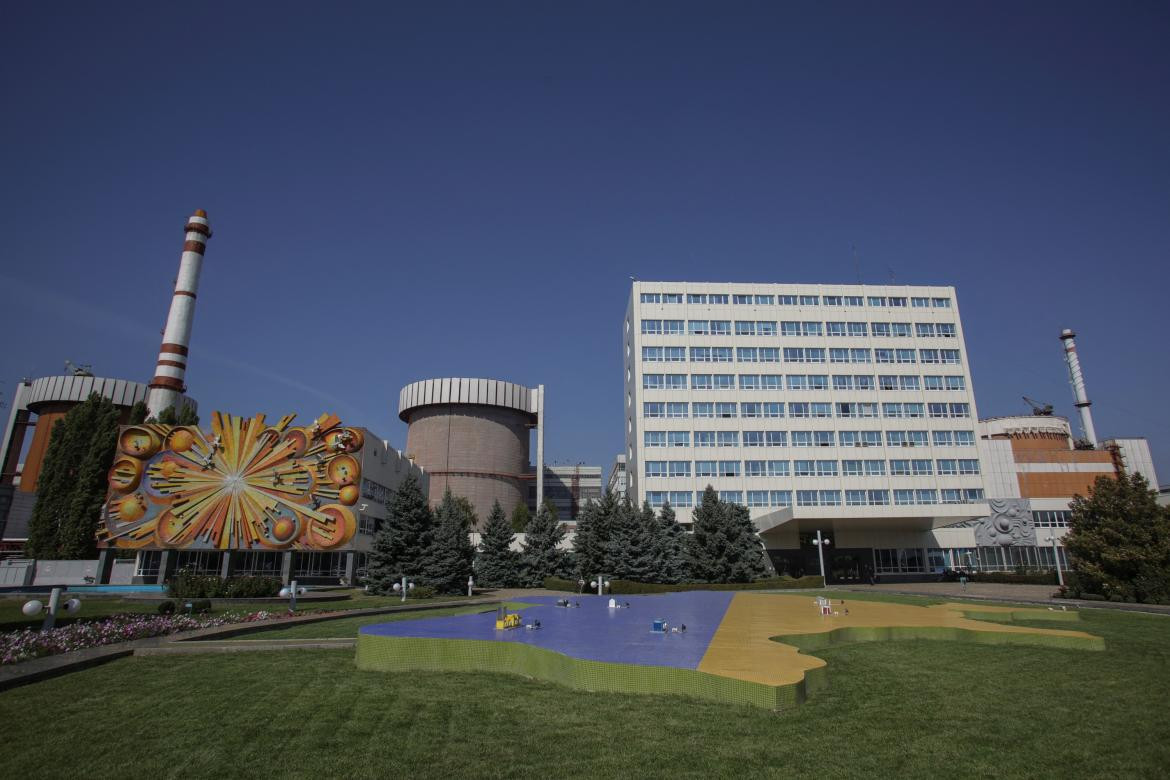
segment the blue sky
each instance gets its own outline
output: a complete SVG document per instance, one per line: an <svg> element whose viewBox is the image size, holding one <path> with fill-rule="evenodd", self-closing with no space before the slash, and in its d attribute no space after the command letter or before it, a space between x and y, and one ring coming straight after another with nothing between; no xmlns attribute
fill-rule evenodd
<svg viewBox="0 0 1170 780"><path fill-rule="evenodd" d="M214 227L200 288L188 382L203 411L337 413L403 446L406 428L396 419L397 390L409 381L436 376L488 376L548 386L548 458L608 465L622 446L620 327L629 279L854 282L853 244L864 281L956 285L982 416L1023 413L1023 394L1073 412L1057 333L1074 327L1101 436L1149 436L1163 482L1170 482L1170 413L1166 402L1170 219L1169 7L1164 3L588 3L426 3L408 4L17 4L0 27L0 230L1 391L10 400L16 379L59 372L64 359L92 363L99 375L150 378L188 213L206 208Z"/></svg>

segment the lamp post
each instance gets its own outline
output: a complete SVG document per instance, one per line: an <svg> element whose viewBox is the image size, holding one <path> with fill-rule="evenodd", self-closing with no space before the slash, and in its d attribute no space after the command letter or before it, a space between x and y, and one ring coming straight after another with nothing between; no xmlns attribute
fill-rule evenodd
<svg viewBox="0 0 1170 780"><path fill-rule="evenodd" d="M290 614L296 612L296 601L297 595L305 595L306 589L302 587L298 588L297 581L293 580L289 586L282 588L279 592L280 597L289 599L289 610Z"/></svg>
<svg viewBox="0 0 1170 780"><path fill-rule="evenodd" d="M415 583L411 582L408 582L406 574L402 575L400 583L394 583L393 590L397 593L401 593L401 601L406 602L407 593L415 588Z"/></svg>
<svg viewBox="0 0 1170 780"><path fill-rule="evenodd" d="M22 613L27 616L32 617L44 612L45 616L41 630L48 630L54 628L56 619L60 605L60 598L65 589L56 586L51 591L48 605L44 605L40 600L31 600L22 605ZM70 614L76 613L81 608L81 600L72 597L65 602L64 607L65 611Z"/></svg>
<svg viewBox="0 0 1170 780"><path fill-rule="evenodd" d="M823 585L827 586L827 580L823 555L823 550L825 546L831 544L831 540L823 537L821 531L817 529L816 538L811 542L817 547L820 570L823 582Z"/></svg>
<svg viewBox="0 0 1170 780"><path fill-rule="evenodd" d="M1057 537L1055 533L1051 532L1046 540L1051 543L1053 551L1054 562L1058 578L1058 583L1060 587L1064 587L1065 584L1057 548Z"/></svg>
<svg viewBox="0 0 1170 780"><path fill-rule="evenodd" d="M609 589L611 585L610 581L606 579L604 575L598 574L596 578L590 582L590 588L597 588L597 595L602 596L604 595L604 590Z"/></svg>

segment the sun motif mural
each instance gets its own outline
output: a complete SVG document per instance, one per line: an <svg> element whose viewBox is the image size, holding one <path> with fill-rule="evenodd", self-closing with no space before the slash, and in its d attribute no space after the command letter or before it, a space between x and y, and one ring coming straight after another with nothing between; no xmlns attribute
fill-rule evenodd
<svg viewBox="0 0 1170 780"><path fill-rule="evenodd" d="M244 549L334 550L349 542L357 529L352 508L360 496L361 470L359 455L364 445L364 433L357 428L342 427L337 416L324 414L307 427L291 426L296 415L287 415L274 426L266 425L264 415L246 418L215 412L208 433L191 426L147 424L124 427L119 434L118 451L109 473L109 489L98 546L125 548Z"/></svg>

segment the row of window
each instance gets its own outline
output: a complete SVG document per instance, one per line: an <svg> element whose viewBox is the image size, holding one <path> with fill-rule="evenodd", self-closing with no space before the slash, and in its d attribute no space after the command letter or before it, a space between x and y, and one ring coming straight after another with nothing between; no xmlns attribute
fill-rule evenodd
<svg viewBox="0 0 1170 780"><path fill-rule="evenodd" d="M800 347L740 349L738 355L734 347L689 347L689 362L709 363L753 362L887 364L961 364L961 351L957 349L888 349ZM684 362L684 354L681 347L643 348L643 362Z"/></svg>
<svg viewBox="0 0 1170 780"><path fill-rule="evenodd" d="M1071 511L1067 510L1051 510L1047 511L1032 511L1033 522L1036 527L1047 528L1066 528L1070 526Z"/></svg>
<svg viewBox="0 0 1170 780"><path fill-rule="evenodd" d="M742 447L787 447L790 440L793 447L881 447L883 442L882 431L847 431L819 430L813 431L748 430L744 431L693 431L694 447L738 447L742 438ZM692 431L646 431L644 435L644 447L690 447ZM936 446L974 446L973 436L969 437L967 431L935 431L932 439ZM896 435L886 437L887 446L927 446L925 437L921 436L919 431L886 431Z"/></svg>
<svg viewBox="0 0 1170 780"><path fill-rule="evenodd" d="M908 338L914 336L925 338L955 338L958 334L954 323L870 322L836 321L772 321L686 320L686 332L692 335L739 336L755 336L774 337L778 334L787 337L870 337ZM683 320L641 319L641 332L647 335L683 334Z"/></svg>
<svg viewBox="0 0 1170 780"><path fill-rule="evenodd" d="M871 307L916 308L951 308L951 298L944 297L858 296L824 295L795 295L696 293L685 294L668 292L662 293L643 292L640 296L640 303L663 304L680 304L684 303L704 305L775 305Z"/></svg>
<svg viewBox="0 0 1170 780"><path fill-rule="evenodd" d="M672 460L666 461L648 460L644 462L645 477L692 477L702 477L718 476L723 477L789 477L888 476L980 475L979 461L974 459L896 459L888 461L880 460L810 460L717 460L704 461Z"/></svg>
<svg viewBox="0 0 1170 780"><path fill-rule="evenodd" d="M985 501L984 491L980 489L954 489L886 490L758 490L740 491L730 490L718 491L720 500L750 507L772 507L777 508L792 507L794 492L797 507L841 506L844 492L844 506L864 506L962 504ZM646 498L652 507L658 508L668 503L675 507L692 507L702 500L703 492L679 491L647 491Z"/></svg>

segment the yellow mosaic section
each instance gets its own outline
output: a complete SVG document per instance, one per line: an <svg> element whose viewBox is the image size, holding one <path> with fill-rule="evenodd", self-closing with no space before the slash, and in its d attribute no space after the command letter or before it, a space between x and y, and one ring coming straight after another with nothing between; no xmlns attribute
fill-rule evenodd
<svg viewBox="0 0 1170 780"><path fill-rule="evenodd" d="M834 614L823 617L814 599L808 596L739 593L735 595L698 668L702 672L775 686L798 683L804 679L806 671L826 666L822 659L801 653L797 647L770 640L778 636L827 634L843 629L859 629L858 635L877 629L915 629L923 629L922 638L930 638L931 630L946 629L979 632L989 640L1023 638L1003 636L1007 634L1050 637L1058 643L1058 637L1072 638L1079 646L1084 639L1103 649L1103 640L1081 631L1027 628L988 621L1021 619L1078 619L1076 613L951 603L926 607L890 603L833 598L831 605ZM987 614L987 621L968 618L965 613Z"/></svg>

